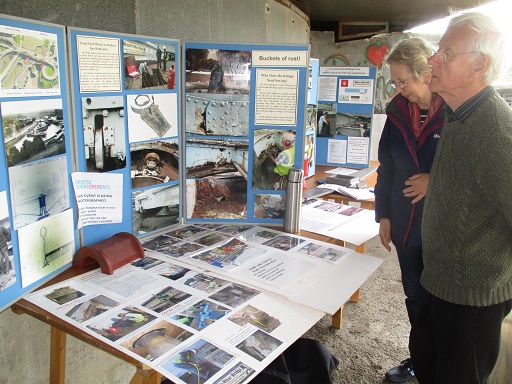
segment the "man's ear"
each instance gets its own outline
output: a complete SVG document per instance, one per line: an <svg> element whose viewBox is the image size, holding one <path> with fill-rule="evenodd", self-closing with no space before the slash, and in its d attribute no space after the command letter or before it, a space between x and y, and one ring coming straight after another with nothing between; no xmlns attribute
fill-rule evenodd
<svg viewBox="0 0 512 384"><path fill-rule="evenodd" d="M490 58L486 55L481 54L478 57L475 61L475 63L473 67L474 72L479 72L483 75L485 74L490 67L491 63Z"/></svg>

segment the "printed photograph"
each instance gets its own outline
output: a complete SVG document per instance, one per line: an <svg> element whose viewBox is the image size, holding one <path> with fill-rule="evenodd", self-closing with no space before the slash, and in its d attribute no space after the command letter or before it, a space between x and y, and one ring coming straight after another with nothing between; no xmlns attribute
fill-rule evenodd
<svg viewBox="0 0 512 384"><path fill-rule="evenodd" d="M87 328L109 340L114 342L126 336L153 321L156 317L135 307L130 306L111 313L113 317L107 315L87 325Z"/></svg>
<svg viewBox="0 0 512 384"><path fill-rule="evenodd" d="M85 295L83 292L81 292L70 286L64 286L56 289L50 293L44 296L48 299L60 305L64 304L81 297Z"/></svg>
<svg viewBox="0 0 512 384"><path fill-rule="evenodd" d="M6 191L0 191L0 292L15 283L16 277L12 244L7 197Z"/></svg>
<svg viewBox="0 0 512 384"><path fill-rule="evenodd" d="M211 179L236 179L242 181L247 181L248 165L248 140L244 139L239 140L218 138L217 139L190 137L186 139L186 178L203 178L207 177Z"/></svg>
<svg viewBox="0 0 512 384"><path fill-rule="evenodd" d="M62 103L62 99L45 99L44 102L31 101L2 102L1 109L4 138L7 163L9 167L63 154L66 152L65 137Z"/></svg>
<svg viewBox="0 0 512 384"><path fill-rule="evenodd" d="M133 223L133 235L140 235L146 233L178 223L179 219L179 185L165 185L167 186L156 187L140 190L132 193L133 211L132 217Z"/></svg>
<svg viewBox="0 0 512 384"><path fill-rule="evenodd" d="M209 298L222 303L233 308L234 308L244 303L254 297L261 293L256 290L249 287L233 283L210 296Z"/></svg>
<svg viewBox="0 0 512 384"><path fill-rule="evenodd" d="M191 337L193 334L179 326L166 321L160 321L147 328L142 332L137 334L121 344L124 347L149 361L153 361L168 352L172 350Z"/></svg>
<svg viewBox="0 0 512 384"><path fill-rule="evenodd" d="M172 319L177 321L199 331L207 327L223 317L230 313L230 309L221 305L208 300L203 300L190 306L177 314L172 316Z"/></svg>
<svg viewBox="0 0 512 384"><path fill-rule="evenodd" d="M219 246L197 254L191 257L194 259L202 261L212 266L229 270L233 269L257 257L264 255L265 251L249 245L238 239L233 238L229 241Z"/></svg>
<svg viewBox="0 0 512 384"><path fill-rule="evenodd" d="M120 304L120 303L110 298L103 295L99 295L91 299L78 304L66 313L66 316L80 323L91 319L102 314L107 311Z"/></svg>
<svg viewBox="0 0 512 384"><path fill-rule="evenodd" d="M198 273L186 278L182 283L188 286L193 288L207 293L211 293L216 291L231 283L230 282L213 276L200 273Z"/></svg>
<svg viewBox="0 0 512 384"><path fill-rule="evenodd" d="M105 96L101 97L86 97L82 98L84 146L87 172L105 172L125 168L126 166L126 150L127 144L126 140L124 115L125 109L122 96Z"/></svg>
<svg viewBox="0 0 512 384"><path fill-rule="evenodd" d="M185 50L186 72L186 93L193 93L226 94L249 94L250 89L251 59L251 51L208 49L200 49L188 48Z"/></svg>
<svg viewBox="0 0 512 384"><path fill-rule="evenodd" d="M176 137L178 134L178 102L176 93L158 93L156 94L147 94L127 95L128 134L130 143Z"/></svg>
<svg viewBox="0 0 512 384"><path fill-rule="evenodd" d="M236 346L240 350L245 353L257 360L261 362L283 343L281 341L266 333L258 329L253 334L248 337L243 341Z"/></svg>
<svg viewBox="0 0 512 384"><path fill-rule="evenodd" d="M176 49L176 43L172 42L140 41L142 40L123 40L124 71L125 90L148 89L174 89L176 85L176 75L177 67L175 51Z"/></svg>
<svg viewBox="0 0 512 384"><path fill-rule="evenodd" d="M258 218L279 219L283 219L285 212L285 201L286 197L285 195L269 194L255 194L254 217Z"/></svg>
<svg viewBox="0 0 512 384"><path fill-rule="evenodd" d="M165 311L179 303L191 297L192 295L172 287L167 287L154 294L152 294L150 298L142 303L142 306L155 312L161 313Z"/></svg>
<svg viewBox="0 0 512 384"><path fill-rule="evenodd" d="M23 227L18 230L19 239L32 239L32 241L19 241L19 248L22 284L25 287L37 281L50 274L61 267L71 262L75 251L75 230L72 210L68 209L60 213L45 218Z"/></svg>
<svg viewBox="0 0 512 384"><path fill-rule="evenodd" d="M299 238L292 236L282 235L274 238L262 244L267 246L275 248L283 251L287 251L307 240Z"/></svg>
<svg viewBox="0 0 512 384"><path fill-rule="evenodd" d="M179 178L179 147L177 138L176 139L166 140L134 143L130 144L131 172L132 189L137 189L178 180Z"/></svg>
<svg viewBox="0 0 512 384"><path fill-rule="evenodd" d="M187 182L187 218L218 219L243 219L247 218L247 182L242 179L189 179Z"/></svg>
<svg viewBox="0 0 512 384"><path fill-rule="evenodd" d="M40 95L40 91L44 90L46 94L60 94L59 61L57 36L51 33L6 26L0 26L0 46L10 48L4 50L0 61L0 65L3 69L0 86L0 96L25 96L33 94Z"/></svg>
<svg viewBox="0 0 512 384"><path fill-rule="evenodd" d="M284 190L286 187L286 180L290 169L293 168L295 159L295 146L296 132L292 130L262 129L256 129L254 132L254 142L253 175L253 189L272 190Z"/></svg>
<svg viewBox="0 0 512 384"><path fill-rule="evenodd" d="M162 363L159 367L170 374L177 377L184 382L188 384L200 384L205 383L213 376L230 363L234 358L234 356L210 343L203 339L200 339L176 353Z"/></svg>
<svg viewBox="0 0 512 384"><path fill-rule="evenodd" d="M67 168L67 160L65 156L61 156L23 165L14 166L8 169L10 182L11 206L13 226L15 230L68 209L70 206L69 196L70 196Z"/></svg>
<svg viewBox="0 0 512 384"><path fill-rule="evenodd" d="M230 316L229 320L242 327L246 325L246 324L250 324L269 333L273 332L278 326L282 325L280 320L257 308L250 305L247 305L239 311Z"/></svg>
<svg viewBox="0 0 512 384"><path fill-rule="evenodd" d="M212 136L247 137L249 134L249 125L250 103L248 95L208 94L188 93L185 101L186 133L195 135Z"/></svg>

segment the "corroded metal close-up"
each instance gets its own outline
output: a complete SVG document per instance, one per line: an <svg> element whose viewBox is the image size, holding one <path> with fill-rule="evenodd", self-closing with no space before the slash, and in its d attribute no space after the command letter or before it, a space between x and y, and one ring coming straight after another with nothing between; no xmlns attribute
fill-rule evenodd
<svg viewBox="0 0 512 384"><path fill-rule="evenodd" d="M248 136L249 112L249 101L247 96L222 94L224 95L208 95L208 98L197 95L188 95L186 98L186 118L187 124L186 129L187 133L206 135L239 136Z"/></svg>

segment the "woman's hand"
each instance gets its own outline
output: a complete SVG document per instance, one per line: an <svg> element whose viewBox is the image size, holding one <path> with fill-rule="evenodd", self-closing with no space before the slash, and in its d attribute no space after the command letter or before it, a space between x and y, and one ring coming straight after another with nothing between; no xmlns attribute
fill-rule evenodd
<svg viewBox="0 0 512 384"><path fill-rule="evenodd" d="M406 188L403 190L404 196L409 197L413 197L412 204L414 204L421 200L426 195L429 179L429 173L422 173L411 176L408 180L405 181Z"/></svg>
<svg viewBox="0 0 512 384"><path fill-rule="evenodd" d="M385 218L381 218L379 222L379 235L381 242L381 243L388 251L389 253L391 250L391 245L390 247L391 239L391 224L390 219Z"/></svg>

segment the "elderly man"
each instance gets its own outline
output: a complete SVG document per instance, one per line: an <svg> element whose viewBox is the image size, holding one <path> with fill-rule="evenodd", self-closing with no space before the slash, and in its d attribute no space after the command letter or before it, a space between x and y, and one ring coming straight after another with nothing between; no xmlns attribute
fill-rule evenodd
<svg viewBox="0 0 512 384"><path fill-rule="evenodd" d="M425 290L417 317L412 325L409 347L416 376L421 384L465 383L484 383L495 365L499 353L501 325L512 306L512 156L512 110L490 84L499 77L505 68L504 54L507 49L504 36L489 17L479 13L468 13L453 18L439 43L439 50L428 60L432 67L430 90L442 96L449 107L431 172L424 209L422 231L424 268L420 282Z"/></svg>

